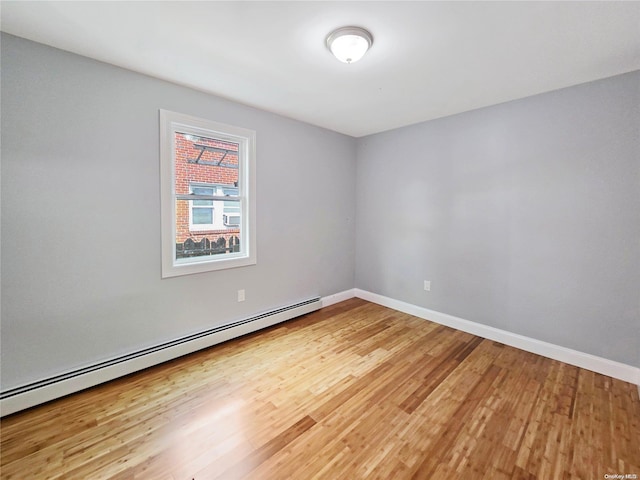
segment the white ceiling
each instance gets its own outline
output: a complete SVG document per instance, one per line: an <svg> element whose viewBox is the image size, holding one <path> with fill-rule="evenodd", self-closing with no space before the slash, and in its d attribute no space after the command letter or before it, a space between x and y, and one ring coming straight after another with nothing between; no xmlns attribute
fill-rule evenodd
<svg viewBox="0 0 640 480"><path fill-rule="evenodd" d="M640 2L402 2L398 1L314 2L241 2L35 2L1 1L1 29L6 32L283 115L357 137L640 69ZM374 35L374 46L360 62L349 65L338 62L325 47L325 38L334 28L353 24L367 28Z"/></svg>

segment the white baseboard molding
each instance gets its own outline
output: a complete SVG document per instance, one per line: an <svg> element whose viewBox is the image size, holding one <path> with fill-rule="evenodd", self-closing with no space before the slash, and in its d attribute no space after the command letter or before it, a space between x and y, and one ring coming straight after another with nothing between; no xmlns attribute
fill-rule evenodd
<svg viewBox="0 0 640 480"><path fill-rule="evenodd" d="M355 289L350 289L344 291L321 298L322 307L325 307L341 302L355 297Z"/></svg>
<svg viewBox="0 0 640 480"><path fill-rule="evenodd" d="M97 385L179 357L268 327L319 309L322 305L319 297L263 313L250 318L181 339L128 355L80 369L3 392L0 401L0 416L8 415Z"/></svg>
<svg viewBox="0 0 640 480"><path fill-rule="evenodd" d="M8 415L135 372L270 326L345 300L356 297L453 328L560 361L638 385L638 391L640 396L640 368L631 366L484 325L359 289L351 289L321 298L312 299L293 306L274 310L220 330L168 346L160 347L156 350L121 360L115 359L107 365L90 366L52 379L47 379L2 393L0 401L0 416Z"/></svg>
<svg viewBox="0 0 640 480"><path fill-rule="evenodd" d="M640 396L640 368L567 348L478 323L397 300L360 289L355 289L355 296L374 303L443 325L533 353L621 380L638 385L638 391Z"/></svg>

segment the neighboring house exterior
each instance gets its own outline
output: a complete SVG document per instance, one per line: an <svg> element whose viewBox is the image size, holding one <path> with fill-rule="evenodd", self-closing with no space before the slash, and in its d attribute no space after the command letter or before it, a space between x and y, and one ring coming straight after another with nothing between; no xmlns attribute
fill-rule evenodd
<svg viewBox="0 0 640 480"><path fill-rule="evenodd" d="M194 243L200 242L201 248L210 242L215 244L218 249L225 248L230 252L234 245L239 245L240 221L240 205L237 200L239 172L238 167L238 144L204 137L175 133L175 176L176 194L204 195L229 198L228 200L220 199L177 200L176 211L176 235L177 253L190 250ZM212 252L193 253L193 255L211 254Z"/></svg>

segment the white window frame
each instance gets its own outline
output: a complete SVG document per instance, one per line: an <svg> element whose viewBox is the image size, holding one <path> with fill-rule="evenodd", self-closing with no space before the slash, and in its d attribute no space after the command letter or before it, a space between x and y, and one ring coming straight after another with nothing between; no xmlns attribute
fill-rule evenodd
<svg viewBox="0 0 640 480"><path fill-rule="evenodd" d="M213 271L257 264L256 245L256 186L255 176L256 152L255 131L161 109L160 114L160 160L161 206L162 274L162 278ZM183 133L212 138L239 144L238 163L238 193L240 200L241 219L240 232L240 251L226 254L176 259L176 202L175 179L175 133Z"/></svg>

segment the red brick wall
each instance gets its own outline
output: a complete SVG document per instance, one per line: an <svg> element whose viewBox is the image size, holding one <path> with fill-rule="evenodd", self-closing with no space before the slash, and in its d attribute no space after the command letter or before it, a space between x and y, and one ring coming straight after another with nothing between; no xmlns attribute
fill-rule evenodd
<svg viewBox="0 0 640 480"><path fill-rule="evenodd" d="M194 148L194 143L231 150L238 151L238 145L201 137L195 142L187 138L186 134L175 133L175 166L176 194L189 194L189 184L194 183L221 184L232 185L238 181L238 169L199 164L189 163L187 159L197 159L201 149ZM239 229L235 228L221 230L201 231L189 231L189 201L178 200L176 207L176 243L182 243L188 238L198 241L205 236L213 241L223 236L227 241L232 236L239 236ZM223 153L206 151L200 157L200 161L217 162L222 158ZM226 154L223 163L238 165L238 154Z"/></svg>

